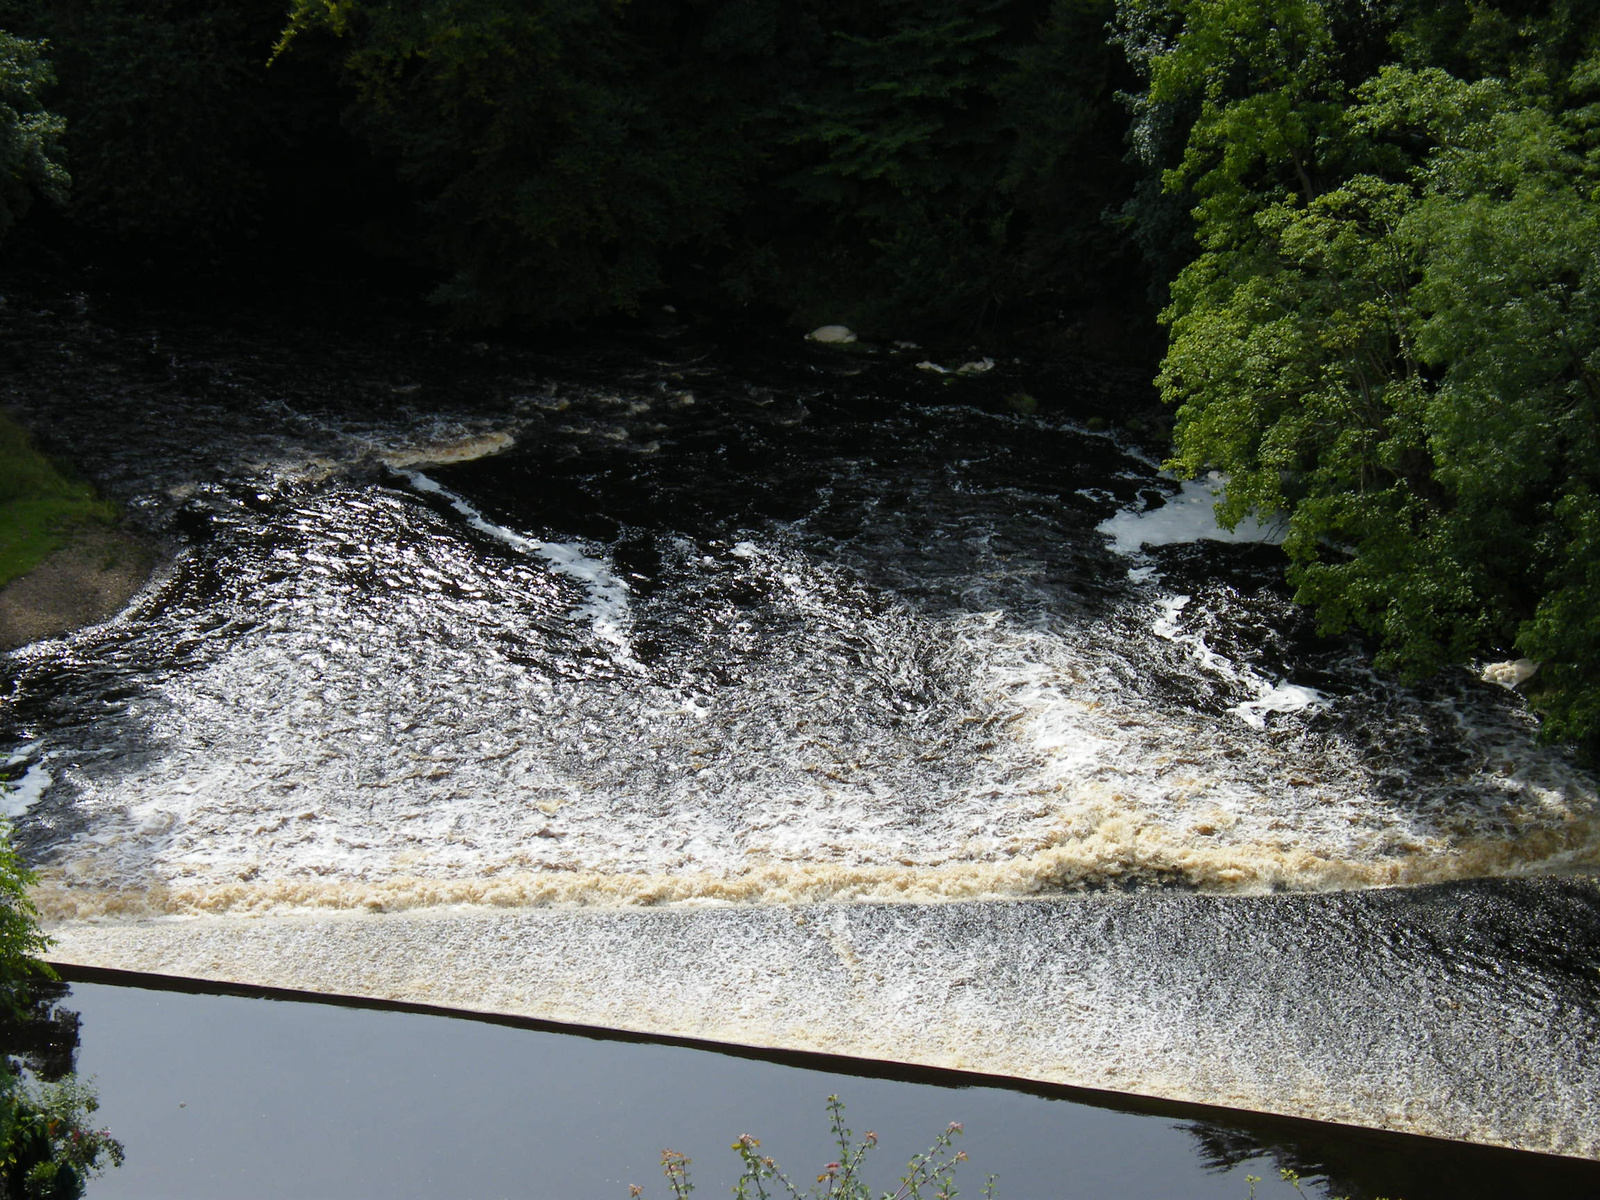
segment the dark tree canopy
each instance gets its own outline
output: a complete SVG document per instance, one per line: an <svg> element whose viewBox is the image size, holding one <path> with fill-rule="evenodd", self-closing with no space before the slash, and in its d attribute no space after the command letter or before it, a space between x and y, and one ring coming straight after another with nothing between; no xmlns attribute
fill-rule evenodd
<svg viewBox="0 0 1600 1200"><path fill-rule="evenodd" d="M0 31L0 238L29 210L37 194L59 203L64 202L71 179L61 163L60 139L66 122L44 108L40 94L55 80L41 44Z"/></svg>

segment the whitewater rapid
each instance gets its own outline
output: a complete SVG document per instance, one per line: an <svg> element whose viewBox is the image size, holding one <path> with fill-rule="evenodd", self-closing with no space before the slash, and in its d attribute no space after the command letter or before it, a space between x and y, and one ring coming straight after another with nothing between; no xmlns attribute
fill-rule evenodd
<svg viewBox="0 0 1600 1200"><path fill-rule="evenodd" d="M502 526L426 475L410 470L390 485L321 488L229 544L219 593L201 600L176 582L154 619L117 630L119 656L136 658L187 645L193 657L151 679L116 716L34 741L21 757L47 773L79 824L42 862L39 901L47 915L424 906L994 898L1143 881L1243 893L1411 883L1540 869L1580 859L1594 849L1593 783L1562 757L1539 748L1517 708L1451 698L1431 705L1453 725L1458 769L1399 798L1355 740L1319 730L1316 719L1341 703L1214 648L1216 605L1145 581L1106 618L1040 622L997 611L927 613L871 591L849 572L806 555L787 530L707 545L664 536L654 593L640 607L602 547L540 539ZM1175 712L1129 676L1136 644L1150 666L1204 681L1213 708ZM760 597L735 606L717 593ZM641 631L656 644L641 662Z"/></svg>

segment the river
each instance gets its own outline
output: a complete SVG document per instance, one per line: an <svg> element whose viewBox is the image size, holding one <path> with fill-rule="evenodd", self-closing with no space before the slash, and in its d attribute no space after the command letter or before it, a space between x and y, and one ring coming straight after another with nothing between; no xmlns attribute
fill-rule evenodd
<svg viewBox="0 0 1600 1200"><path fill-rule="evenodd" d="M1359 641L1319 638L1283 594L1270 527L1224 536L1208 522L1209 493L1159 474L1159 422L1138 372L1096 364L1000 362L893 347L838 350L680 329L566 346L472 343L378 314L200 318L84 296L14 299L6 402L63 439L172 558L119 619L11 654L0 669L19 842L41 873L38 900L67 961L970 1070L1592 1157L1599 1156L1595 778L1546 746L1517 695L1479 679L1475 663L1413 688L1376 676Z"/></svg>

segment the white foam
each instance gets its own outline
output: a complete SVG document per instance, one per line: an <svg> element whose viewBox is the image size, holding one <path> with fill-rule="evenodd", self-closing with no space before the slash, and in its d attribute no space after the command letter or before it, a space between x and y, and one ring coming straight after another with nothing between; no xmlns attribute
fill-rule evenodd
<svg viewBox="0 0 1600 1200"><path fill-rule="evenodd" d="M546 542L530 538L490 521L468 501L420 472L407 470L399 473L419 491L447 499L455 510L466 518L471 526L523 554L542 558L557 570L582 584L589 600L575 612L590 621L597 636L622 652L621 658L634 664L628 632L631 625L631 609L627 584L613 573L603 560L590 556L579 543Z"/></svg>
<svg viewBox="0 0 1600 1200"><path fill-rule="evenodd" d="M1331 701L1314 689L1282 680L1268 680L1247 665L1239 663L1217 652L1206 641L1203 630L1189 631L1184 628L1182 617L1192 598L1186 594L1163 598L1157 605L1157 615L1149 627L1156 636L1186 647L1196 666L1254 694L1250 698L1226 709L1253 728L1266 728L1266 714L1330 708Z"/></svg>
<svg viewBox="0 0 1600 1200"><path fill-rule="evenodd" d="M1264 729L1266 713L1286 713L1311 709L1325 709L1331 707L1330 701L1316 689L1280 681L1272 684L1263 684L1261 693L1256 699L1233 706L1227 709L1253 727Z"/></svg>
<svg viewBox="0 0 1600 1200"><path fill-rule="evenodd" d="M53 776L40 762L32 763L19 779L0 785L0 817L13 818L23 815L41 798L53 781ZM24 759L19 754L11 759L7 766L13 766Z"/></svg>
<svg viewBox="0 0 1600 1200"><path fill-rule="evenodd" d="M1237 543L1250 542L1280 544L1285 533L1278 523L1268 525L1248 516L1230 531L1217 523L1215 508L1225 489L1226 481L1218 472L1211 472L1207 478L1182 481L1178 491L1159 508L1121 511L1098 524L1097 531L1110 536L1113 550L1128 557L1138 556L1144 547L1208 540Z"/></svg>
<svg viewBox="0 0 1600 1200"><path fill-rule="evenodd" d="M1238 665L1213 651L1207 644L1203 633L1185 632L1179 616L1192 600L1187 594L1164 598L1158 605L1159 614L1151 624L1150 629L1156 636L1188 647L1194 660L1201 668L1212 671L1234 680L1244 678Z"/></svg>
<svg viewBox="0 0 1600 1200"><path fill-rule="evenodd" d="M1225 596L1140 594L1109 621L1042 622L1005 611L932 613L895 602L767 530L712 556L688 538L662 542L648 668L622 670L596 629L568 619L571 590L543 554L486 554L455 513L424 511L399 496L325 492L274 518L284 542L237 554L210 609L248 603L252 622L209 635L203 660L143 686L118 724L139 731L144 754L98 757L61 730L44 750L83 822L47 866L50 912L114 911L133 902L159 911L468 904L631 904L1023 896L1081 883L1160 877L1231 891L1421 880L1564 855L1586 837L1594 784L1512 724L1478 733L1460 771L1415 785L1413 803L1397 807L1363 758L1366 743L1332 736L1309 748L1294 727L1315 694L1234 659ZM189 635L181 603L153 621L139 659ZM1173 687L1195 687L1205 706L1163 697ZM718 599L728 584L759 603Z"/></svg>

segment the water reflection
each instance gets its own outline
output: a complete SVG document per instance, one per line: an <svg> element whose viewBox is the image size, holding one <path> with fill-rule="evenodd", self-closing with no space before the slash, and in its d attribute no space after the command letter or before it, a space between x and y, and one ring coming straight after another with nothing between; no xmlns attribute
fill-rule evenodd
<svg viewBox="0 0 1600 1200"><path fill-rule="evenodd" d="M124 1147L94 1119L98 1104L93 1089L74 1073L80 1026L79 1013L62 1007L71 990L65 983L37 977L13 981L0 1008L0 1195L38 1200L78 1200L90 1180L124 1162Z"/></svg>
<svg viewBox="0 0 1600 1200"><path fill-rule="evenodd" d="M1524 1195L1592 1195L1600 1184L1600 1166L1579 1160L1505 1151L1454 1142L1312 1123L1281 1127L1276 1121L1238 1114L1225 1119L1207 1118L1182 1124L1193 1137L1199 1162L1207 1172L1229 1172L1247 1165L1251 1173L1276 1180L1283 1169L1300 1176L1308 1194L1362 1200L1471 1200Z"/></svg>
<svg viewBox="0 0 1600 1200"><path fill-rule="evenodd" d="M82 1070L97 1077L104 1118L129 1146L129 1163L92 1189L97 1200L120 1196L623 1197L632 1182L658 1197L668 1194L656 1162L663 1145L691 1154L701 1191L715 1193L737 1173L729 1141L749 1131L798 1178L828 1158L824 1097L843 1095L852 1127L880 1134L885 1171L922 1147L952 1119L964 1122L971 1191L993 1170L1002 1200L1244 1199L1247 1173L1264 1177L1262 1199L1294 1195L1277 1174L1288 1166L1306 1178L1306 1195L1468 1200L1517 1194L1592 1195L1600 1184L1600 1165L1058 1088L1004 1086L1001 1081L802 1054L752 1052L497 1019L447 1017L404 1006L362 1006L233 990L224 994L125 986L130 976L91 972L101 981L74 983L71 1000L83 1014Z"/></svg>
<svg viewBox="0 0 1600 1200"><path fill-rule="evenodd" d="M0 1054L41 1081L54 1082L75 1071L80 1030L80 1013L63 1007L72 990L67 983L40 979L35 981L19 1001L19 1011L10 1012L0 1005Z"/></svg>

